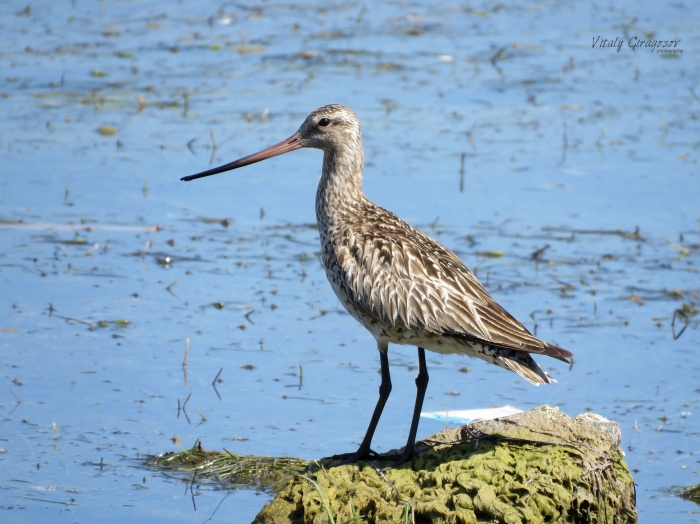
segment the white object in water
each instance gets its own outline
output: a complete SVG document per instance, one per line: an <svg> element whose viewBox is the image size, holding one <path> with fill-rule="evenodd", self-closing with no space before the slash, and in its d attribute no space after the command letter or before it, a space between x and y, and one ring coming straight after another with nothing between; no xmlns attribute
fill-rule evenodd
<svg viewBox="0 0 700 524"><path fill-rule="evenodd" d="M508 405L501 407L466 410L451 410L435 412L422 412L420 416L426 418L443 421L447 419L451 422L465 424L477 420L489 420L512 415L523 412L521 409Z"/></svg>

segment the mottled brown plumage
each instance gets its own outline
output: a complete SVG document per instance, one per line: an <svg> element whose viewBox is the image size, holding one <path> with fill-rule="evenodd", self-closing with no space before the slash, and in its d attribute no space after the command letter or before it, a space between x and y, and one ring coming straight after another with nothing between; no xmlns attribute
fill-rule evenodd
<svg viewBox="0 0 700 524"><path fill-rule="evenodd" d="M476 357L515 372L536 386L554 380L532 359L531 354L542 354L567 362L573 355L566 350L536 338L493 299L463 262L451 251L406 223L390 212L370 202L362 192L363 151L359 119L349 108L341 105L326 105L311 112L296 134L277 145L219 168L185 178L189 180L233 169L302 147L318 148L324 151L322 175L317 192L316 207L325 271L333 289L343 305L376 339L382 363L382 383L379 400L367 433L358 452L342 456L347 462L371 456L370 443L381 412L391 389L387 353L389 343L418 346L419 350L418 394L408 444L395 463L401 463L414 453L414 444L420 410L428 378L423 349L445 354L455 353Z"/></svg>
<svg viewBox="0 0 700 524"><path fill-rule="evenodd" d="M308 147L318 147L324 150L323 172L317 193L316 208L326 273L334 290L348 312L372 333L382 350L388 343L411 344L441 353L460 353L478 357L516 372L534 384L549 383L549 376L530 358L529 353L543 354L566 361L572 355L567 351L536 338L495 301L461 260L448 249L404 222L392 213L370 202L361 189L363 157L359 120L349 108L337 104L319 108L310 114L301 129L301 133L323 118L329 118L339 132L320 140L314 137Z"/></svg>

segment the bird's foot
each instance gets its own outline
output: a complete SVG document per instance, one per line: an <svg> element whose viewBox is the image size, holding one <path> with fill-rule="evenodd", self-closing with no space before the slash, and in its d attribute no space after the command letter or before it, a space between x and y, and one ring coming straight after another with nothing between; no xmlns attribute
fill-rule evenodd
<svg viewBox="0 0 700 524"><path fill-rule="evenodd" d="M375 459L380 458L379 454L369 448L363 449L362 447L355 452L339 454L334 455L328 458L332 460L338 460L340 462L330 467L332 467L349 464L369 459Z"/></svg>
<svg viewBox="0 0 700 524"><path fill-rule="evenodd" d="M331 460L340 461L329 467L351 464L360 461L364 461L369 462L369 460L382 461L392 461L390 465L380 469L384 472L397 467L419 456L420 452L430 448L428 447L422 447L420 451L416 448L415 444L404 448L400 453L388 454L380 454L370 449L360 449L353 453L347 453L334 455L327 458Z"/></svg>
<svg viewBox="0 0 700 524"><path fill-rule="evenodd" d="M380 471L384 472L396 468L401 465L419 456L419 451L416 449L415 444L410 446L406 446L401 453L394 454L390 455L385 455L381 456L381 460L394 460L391 464Z"/></svg>

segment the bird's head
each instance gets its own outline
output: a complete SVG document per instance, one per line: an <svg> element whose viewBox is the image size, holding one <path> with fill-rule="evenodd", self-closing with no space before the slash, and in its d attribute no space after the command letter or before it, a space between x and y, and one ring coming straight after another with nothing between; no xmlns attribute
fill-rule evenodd
<svg viewBox="0 0 700 524"><path fill-rule="evenodd" d="M220 173L248 165L304 147L320 149L327 153L343 148L358 149L361 156L362 146L359 120L353 111L347 107L339 104L332 104L317 108L309 114L296 133L284 141L263 150L230 163L201 173L184 177L180 180L188 181Z"/></svg>
<svg viewBox="0 0 700 524"><path fill-rule="evenodd" d="M337 104L331 104L316 109L309 114L297 132L302 143L302 147L310 147L328 151L336 149L342 146L355 143L360 135L360 124L359 120L353 111L345 106Z"/></svg>

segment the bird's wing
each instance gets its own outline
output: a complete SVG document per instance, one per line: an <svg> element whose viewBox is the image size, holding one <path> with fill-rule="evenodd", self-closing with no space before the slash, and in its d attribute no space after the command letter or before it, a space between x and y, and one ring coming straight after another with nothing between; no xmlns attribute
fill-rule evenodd
<svg viewBox="0 0 700 524"><path fill-rule="evenodd" d="M548 355L565 361L574 355L567 351L538 339L493 299L473 274L455 254L429 237L409 226L388 211L377 207L373 211L379 215L371 220L372 227L356 227L345 235L346 240L338 258L341 277L349 288L355 306L378 321L399 327L464 338L498 347Z"/></svg>

